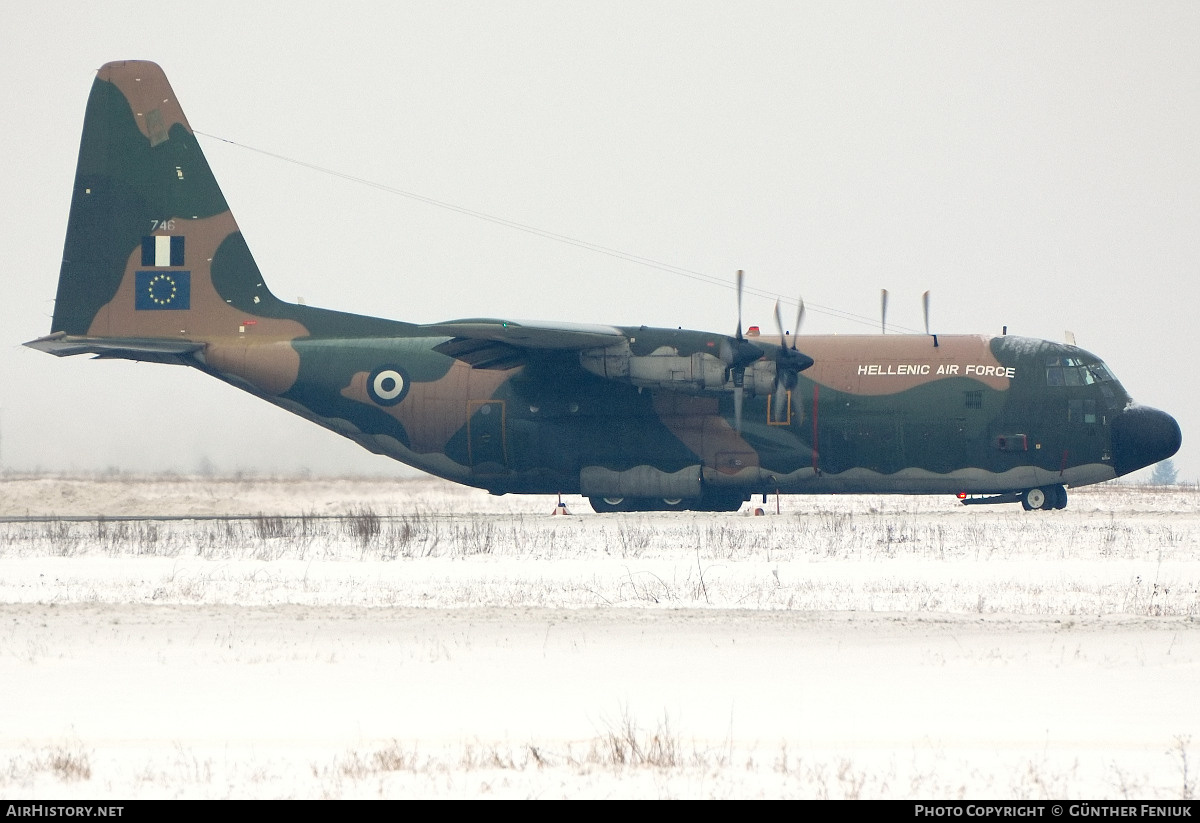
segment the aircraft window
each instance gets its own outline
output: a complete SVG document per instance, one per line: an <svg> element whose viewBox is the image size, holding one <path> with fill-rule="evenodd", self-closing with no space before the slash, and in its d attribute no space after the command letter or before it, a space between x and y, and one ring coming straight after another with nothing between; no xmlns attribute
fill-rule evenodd
<svg viewBox="0 0 1200 823"><path fill-rule="evenodd" d="M1092 385L1115 380L1102 362L1086 363L1075 357L1052 356L1046 358L1046 378L1048 386L1075 386Z"/></svg>
<svg viewBox="0 0 1200 823"><path fill-rule="evenodd" d="M1068 404L1068 422L1088 424L1093 424L1097 423L1096 402L1094 399L1071 399Z"/></svg>
<svg viewBox="0 0 1200 823"><path fill-rule="evenodd" d="M1121 408L1122 404L1118 399L1115 393L1110 386L1102 384L1100 389L1105 401L1105 404L1108 409L1115 410Z"/></svg>

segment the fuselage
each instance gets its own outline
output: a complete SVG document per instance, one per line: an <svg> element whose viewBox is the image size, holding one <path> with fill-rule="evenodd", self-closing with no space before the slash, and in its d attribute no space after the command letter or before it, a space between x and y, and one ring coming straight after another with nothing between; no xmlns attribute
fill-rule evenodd
<svg viewBox="0 0 1200 823"><path fill-rule="evenodd" d="M613 379L586 367L597 351L550 351L509 368L480 369L435 350L446 338L396 336L380 339L302 339L237 346L242 359L235 366L215 342L207 353L208 370L388 456L440 476L497 492L560 493L676 499L698 496L704 488L741 493L999 493L1056 483L1077 486L1108 480L1161 459L1178 448L1178 429L1167 415L1135 405L1099 357L1072 346L1028 338L944 335L801 336L799 347L815 361L783 399L773 398L774 364L765 358L746 369L746 397L740 433L735 426L732 396L726 384L704 388L693 364L711 355L670 346L672 335L702 335L665 329L621 329L630 338L655 338L653 348L631 356L646 378ZM767 350L780 344L777 336L754 339Z"/></svg>

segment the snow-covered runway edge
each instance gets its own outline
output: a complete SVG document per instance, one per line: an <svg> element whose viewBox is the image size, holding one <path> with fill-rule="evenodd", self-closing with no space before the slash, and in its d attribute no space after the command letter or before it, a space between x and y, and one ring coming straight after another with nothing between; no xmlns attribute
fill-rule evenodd
<svg viewBox="0 0 1200 823"><path fill-rule="evenodd" d="M497 498L433 481L10 477L0 479L4 516L34 519L0 524L0 678L8 698L0 720L0 787L8 797L544 796L1125 797L1176 798L1194 793L1200 719L1200 497L1195 488L1104 487L1074 491L1066 512L1026 513L1013 506L966 509L945 498L864 497L786 498L766 516L688 514L595 516L578 497L565 500L574 515L551 518L551 498ZM128 521L117 517L244 515L244 520Z"/></svg>

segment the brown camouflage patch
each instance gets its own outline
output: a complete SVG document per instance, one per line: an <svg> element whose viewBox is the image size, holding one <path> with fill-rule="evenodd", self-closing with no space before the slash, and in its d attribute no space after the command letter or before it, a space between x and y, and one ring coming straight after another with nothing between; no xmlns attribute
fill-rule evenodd
<svg viewBox="0 0 1200 823"><path fill-rule="evenodd" d="M263 342L232 340L210 343L201 354L206 364L227 375L235 375L247 381L266 394L275 395L283 394L295 384L300 366L300 356L289 341Z"/></svg>
<svg viewBox="0 0 1200 823"><path fill-rule="evenodd" d="M149 139L151 147L167 141L169 129L178 122L191 133L190 127L167 79L159 66L149 61L125 61L109 63L102 67L97 74L99 80L110 82L118 88L128 101L139 129Z"/></svg>
<svg viewBox="0 0 1200 823"><path fill-rule="evenodd" d="M514 375L519 369L504 370L475 369L456 360L447 374L438 380L423 382L411 382L403 400L394 406L377 405L370 397L367 388L368 373L364 371L356 372L341 392L342 396L377 408L399 421L408 435L411 450L418 453L443 452L451 437L466 427L472 403L492 399L497 389Z"/></svg>
<svg viewBox="0 0 1200 823"><path fill-rule="evenodd" d="M931 336L917 335L831 336L799 336L797 343L799 350L815 359L814 365L802 373L803 377L835 390L862 396L875 396L897 393L950 377L963 377L976 380L990 389L1004 391L1009 388L1010 379L992 353L987 336L963 335L939 335L937 348ZM778 345L778 336L759 338L761 343Z"/></svg>
<svg viewBox="0 0 1200 823"><path fill-rule="evenodd" d="M749 467L759 467L758 454L718 412L719 404L717 397L685 395L661 391L654 394L654 408L660 419L670 432L702 460L703 465L727 473L734 473Z"/></svg>
<svg viewBox="0 0 1200 823"><path fill-rule="evenodd" d="M172 270L187 270L191 272L190 308L185 310L137 310L136 305L136 272L142 270L140 245L131 249L121 283L112 300L98 311L88 331L93 336L138 337L162 337L199 341L233 338L239 340L288 340L309 335L308 329L296 320L259 317L236 309L220 297L212 283L211 264L217 249L227 237L239 230L229 211L209 218L197 219L177 218L169 234L186 237L187 258L184 267L155 269L169 274Z"/></svg>

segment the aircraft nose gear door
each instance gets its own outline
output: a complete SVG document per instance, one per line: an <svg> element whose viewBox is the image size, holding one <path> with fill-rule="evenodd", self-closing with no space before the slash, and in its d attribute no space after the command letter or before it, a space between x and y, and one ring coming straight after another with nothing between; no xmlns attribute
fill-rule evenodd
<svg viewBox="0 0 1200 823"><path fill-rule="evenodd" d="M477 474L491 474L507 472L506 446L504 428L505 407L503 401L472 401L469 406L468 435L469 459Z"/></svg>

